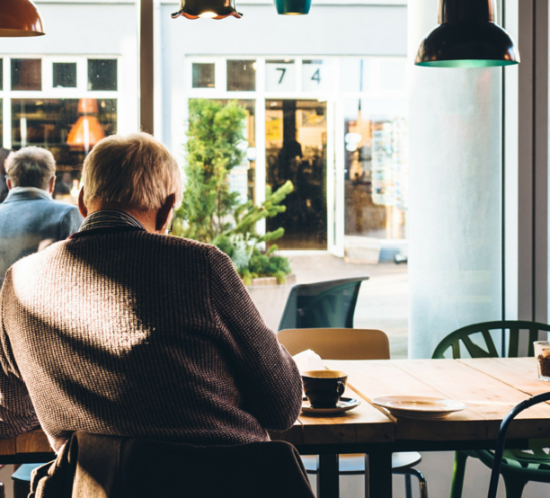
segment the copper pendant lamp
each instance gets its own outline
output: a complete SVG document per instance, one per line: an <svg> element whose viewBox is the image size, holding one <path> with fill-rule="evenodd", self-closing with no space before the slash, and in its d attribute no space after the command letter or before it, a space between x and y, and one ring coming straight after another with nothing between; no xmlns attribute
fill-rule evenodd
<svg viewBox="0 0 550 498"><path fill-rule="evenodd" d="M438 26L432 30L422 42L417 53L415 64L420 66L435 67L486 67L505 66L518 64L520 60L518 48L508 33L496 23L496 9L495 0L440 0L439 7Z"/></svg>
<svg viewBox="0 0 550 498"><path fill-rule="evenodd" d="M97 99L88 98L84 98L79 100L77 112L81 115L73 126L68 136L67 143L71 148L79 149L83 149L86 153L102 139L106 136L105 132L97 116L93 115L98 113Z"/></svg>
<svg viewBox="0 0 550 498"><path fill-rule="evenodd" d="M190 19L206 18L215 19L223 19L229 16L232 16L236 18L241 18L242 14L236 11L234 0L180 0L180 8L178 12L174 13L171 17L175 19L180 16Z"/></svg>
<svg viewBox="0 0 550 498"><path fill-rule="evenodd" d="M0 0L0 37L21 37L40 36L45 34L44 25L42 19L38 10L31 0Z"/></svg>

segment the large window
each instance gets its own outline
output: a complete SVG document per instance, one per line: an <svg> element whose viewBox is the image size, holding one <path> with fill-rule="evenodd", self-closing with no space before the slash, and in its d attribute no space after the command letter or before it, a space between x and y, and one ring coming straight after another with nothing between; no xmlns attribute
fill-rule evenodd
<svg viewBox="0 0 550 498"><path fill-rule="evenodd" d="M3 83L9 81L0 88L1 105L6 106L9 118L5 123L0 122L5 149L17 150L27 146L44 147L53 153L57 163L57 178L54 197L69 202L75 202L80 186L80 173L84 159L96 143L105 136L118 132L118 58L77 58L55 57L29 58L5 56L0 63ZM6 116L2 108L1 116Z"/></svg>

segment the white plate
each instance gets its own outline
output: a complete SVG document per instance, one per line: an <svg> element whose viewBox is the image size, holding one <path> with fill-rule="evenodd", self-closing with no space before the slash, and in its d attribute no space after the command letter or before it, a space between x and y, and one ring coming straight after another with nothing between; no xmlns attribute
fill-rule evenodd
<svg viewBox="0 0 550 498"><path fill-rule="evenodd" d="M454 400L434 397L420 396L388 396L373 399L372 401L375 405L380 406L388 410L393 415L397 417L404 417L422 419L443 419L452 413L464 410L468 407L462 402Z"/></svg>
<svg viewBox="0 0 550 498"><path fill-rule="evenodd" d="M342 397L335 408L312 408L307 398L303 397L302 414L305 415L313 415L317 416L336 415L340 415L347 411L351 410L355 408L360 405L360 401L356 399L350 398Z"/></svg>

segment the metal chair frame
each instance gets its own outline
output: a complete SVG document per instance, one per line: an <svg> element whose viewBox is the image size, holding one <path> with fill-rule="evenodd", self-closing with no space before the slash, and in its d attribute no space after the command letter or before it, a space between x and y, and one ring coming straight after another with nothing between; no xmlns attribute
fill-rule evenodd
<svg viewBox="0 0 550 498"><path fill-rule="evenodd" d="M505 444L508 428L515 417L524 410L532 406L543 402L550 401L550 392L534 396L523 401L514 407L502 421L497 438L496 447L494 455L494 460L491 474L488 498L496 498L499 479L500 476Z"/></svg>
<svg viewBox="0 0 550 498"><path fill-rule="evenodd" d="M432 358L441 360L450 348L454 359L461 358L461 342L472 358L490 358L501 357L491 335L491 331L502 330L502 351L505 352L505 330L509 331L507 357L519 357L520 333L523 330L527 331L527 356L534 356L534 349L533 342L538 340L539 331L545 331L550 332L550 325L544 323L519 320L499 320L469 325L458 329L442 339L434 351ZM536 468L529 468L537 465L550 464L550 457L541 451L538 455L531 455L518 450L507 450L505 457L507 463L502 470L507 492L507 498L519 498L526 483L531 480L541 482L550 482L550 472ZM462 497L463 483L467 457L479 458L488 468L493 466L494 456L492 452L485 450L461 451L455 452L455 461L450 498L458 498ZM471 335L480 333L484 343L484 348L472 341Z"/></svg>

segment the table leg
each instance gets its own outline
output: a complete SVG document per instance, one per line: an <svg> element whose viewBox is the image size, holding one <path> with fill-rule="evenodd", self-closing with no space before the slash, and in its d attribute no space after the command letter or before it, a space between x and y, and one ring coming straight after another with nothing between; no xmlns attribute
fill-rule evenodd
<svg viewBox="0 0 550 498"><path fill-rule="evenodd" d="M330 454L321 454L319 457L319 465L317 477L317 498L339 498L339 464L338 455Z"/></svg>
<svg viewBox="0 0 550 498"><path fill-rule="evenodd" d="M369 470L365 472L365 491L366 498L392 498L392 452L385 450L378 450L366 455L365 468Z"/></svg>

